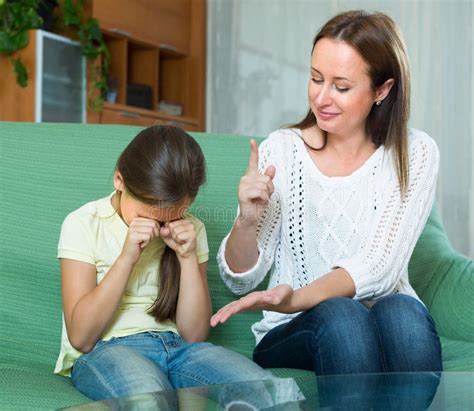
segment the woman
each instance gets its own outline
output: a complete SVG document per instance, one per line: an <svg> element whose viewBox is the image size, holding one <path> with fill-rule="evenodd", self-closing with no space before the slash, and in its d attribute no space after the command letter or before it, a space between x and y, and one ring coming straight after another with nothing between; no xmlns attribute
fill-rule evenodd
<svg viewBox="0 0 474 411"><path fill-rule="evenodd" d="M401 33L395 23L385 14L349 10L329 20L315 37L313 44L308 92L310 109L304 120L288 128L273 132L258 148L252 140L248 171L239 184L239 214L231 231L222 243L218 257L222 277L231 290L239 294L247 293L259 284L271 268L269 290L252 293L222 308L211 318L211 325L216 326L239 312L251 309L264 309L264 319L252 326L257 342L253 358L262 367L289 367L313 370L317 375L351 373L442 370L441 347L433 320L409 283L407 266L412 252L432 208L440 158L435 142L423 132L408 128L410 89L407 57Z"/></svg>

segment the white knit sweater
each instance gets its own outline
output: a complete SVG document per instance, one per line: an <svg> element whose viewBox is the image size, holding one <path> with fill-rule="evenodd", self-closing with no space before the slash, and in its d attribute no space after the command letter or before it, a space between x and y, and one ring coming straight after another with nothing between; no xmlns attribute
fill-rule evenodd
<svg viewBox="0 0 474 411"><path fill-rule="evenodd" d="M287 283L295 289L303 287L337 267L343 268L351 275L356 287L355 298L369 305L381 297L398 292L418 298L408 279L408 262L432 208L439 166L439 152L433 139L423 132L413 129L409 129L409 183L406 197L401 200L397 175L391 151L380 146L362 166L351 174L343 177L328 177L319 170L307 152L298 129L282 129L272 133L259 147L259 169L263 172L270 164L276 167L275 189L268 207L259 221L257 235L259 257L255 266L245 273L233 273L224 258L228 235L222 242L217 258L222 278L228 287L236 294L244 294L255 288L271 270L268 288ZM251 327L258 343L271 328L291 320L295 315L264 311L262 320Z"/></svg>

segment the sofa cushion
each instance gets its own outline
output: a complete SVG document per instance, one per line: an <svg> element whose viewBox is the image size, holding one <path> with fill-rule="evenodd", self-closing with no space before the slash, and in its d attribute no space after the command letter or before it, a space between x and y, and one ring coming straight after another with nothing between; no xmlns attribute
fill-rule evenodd
<svg viewBox="0 0 474 411"><path fill-rule="evenodd" d="M120 153L141 128L136 127L100 125L4 123L0 124L0 328L0 409L14 408L12 404L23 404L27 408L53 408L76 404L87 400L73 388L69 379L52 374L59 349L61 326L61 305L59 265L55 256L61 223L67 214L88 201L106 196L112 190L115 161ZM474 369L474 326L472 319L474 305L474 270L472 261L456 253L449 244L437 212L434 210L417 245L409 267L410 277L416 289L436 320L442 338L445 369ZM220 242L233 223L237 201L237 188L240 177L247 167L249 148L248 137L193 133L207 157L208 179L191 210L206 223L210 248L209 283L215 310L236 298L224 285L219 276L215 256ZM255 343L249 326L262 317L257 311L241 314L212 330L210 340L250 357ZM282 376L311 374L307 372L287 369L275 371Z"/></svg>

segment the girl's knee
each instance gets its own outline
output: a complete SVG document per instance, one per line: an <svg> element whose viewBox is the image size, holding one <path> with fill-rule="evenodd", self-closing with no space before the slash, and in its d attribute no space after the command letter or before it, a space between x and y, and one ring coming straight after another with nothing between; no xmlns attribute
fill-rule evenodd
<svg viewBox="0 0 474 411"><path fill-rule="evenodd" d="M193 372L196 378L201 378L209 384L238 382L251 380L272 379L274 375L269 371L264 369L256 363L243 355L223 347L211 344L207 344L204 350L199 350L189 357L185 367L187 373Z"/></svg>
<svg viewBox="0 0 474 411"><path fill-rule="evenodd" d="M79 358L74 365L72 372L72 381L77 389L90 398L97 400L139 394L172 388L165 374L150 360L144 357L131 348L118 345L103 346Z"/></svg>

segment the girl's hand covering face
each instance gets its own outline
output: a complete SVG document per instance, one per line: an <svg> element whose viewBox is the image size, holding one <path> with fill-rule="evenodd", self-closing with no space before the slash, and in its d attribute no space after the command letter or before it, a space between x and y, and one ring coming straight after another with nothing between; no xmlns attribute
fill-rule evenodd
<svg viewBox="0 0 474 411"><path fill-rule="evenodd" d="M184 218L163 224L160 229L159 234L167 246L174 250L179 258L188 258L194 255L196 251L196 234L194 226L190 220Z"/></svg>
<svg viewBox="0 0 474 411"><path fill-rule="evenodd" d="M137 262L143 249L154 239L160 234L160 224L155 220L138 217L133 219L129 226L127 234L122 250L121 256L126 259L129 263L134 264Z"/></svg>

